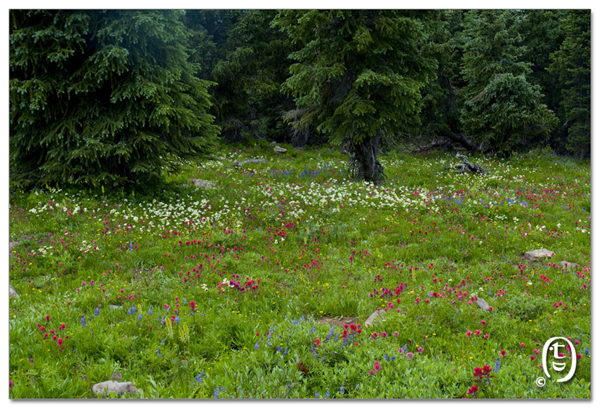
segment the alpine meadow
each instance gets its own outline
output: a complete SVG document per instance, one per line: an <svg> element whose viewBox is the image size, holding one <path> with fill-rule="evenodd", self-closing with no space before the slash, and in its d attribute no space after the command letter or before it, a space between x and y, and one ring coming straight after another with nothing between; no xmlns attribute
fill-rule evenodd
<svg viewBox="0 0 600 408"><path fill-rule="evenodd" d="M11 399L377 399L396 400L495 399L591 400L591 10L94 10L10 10L9 147L9 395Z"/></svg>

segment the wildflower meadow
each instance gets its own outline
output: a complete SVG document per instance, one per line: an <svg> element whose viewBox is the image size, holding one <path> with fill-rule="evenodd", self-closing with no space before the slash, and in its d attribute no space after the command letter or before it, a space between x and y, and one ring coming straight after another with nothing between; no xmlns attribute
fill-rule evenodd
<svg viewBox="0 0 600 408"><path fill-rule="evenodd" d="M475 153L470 159L489 171L486 175L458 174L446 169L459 163L451 152L412 154L391 150L379 157L387 178L382 182L351 181L346 156L331 148L307 148L280 154L261 143L248 146L224 144L211 150L212 161L184 162L182 171L166 174L164 183L124 188L51 185L27 191L13 184L10 190L10 327L9 398L256 399L591 399L591 161L558 156L546 150L502 159ZM535 380L544 376L541 353L548 338L567 337L575 346L562 354L577 361L574 377L559 384L554 376L541 387ZM132 393L100 395L93 391L94 385L111 380L131 383ZM525 252L544 248L554 255L533 261L526 260ZM248 159L264 159L235 166Z"/></svg>

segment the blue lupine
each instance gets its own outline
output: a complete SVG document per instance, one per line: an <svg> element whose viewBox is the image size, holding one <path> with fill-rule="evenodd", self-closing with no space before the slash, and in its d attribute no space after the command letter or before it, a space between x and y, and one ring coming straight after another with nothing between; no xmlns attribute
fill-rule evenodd
<svg viewBox="0 0 600 408"><path fill-rule="evenodd" d="M160 347L157 352L158 356L158 357L162 357L162 355L160 349Z"/></svg>
<svg viewBox="0 0 600 408"><path fill-rule="evenodd" d="M326 393L326 398L329 398L330 397L330 393L328 389Z"/></svg>
<svg viewBox="0 0 600 408"><path fill-rule="evenodd" d="M328 335L327 336L327 340L326 338L325 342L328 342L333 335L335 330L334 326L331 326L331 328Z"/></svg>
<svg viewBox="0 0 600 408"><path fill-rule="evenodd" d="M142 315L141 313L138 317L138 320L141 320L142 319Z"/></svg>
<svg viewBox="0 0 600 408"><path fill-rule="evenodd" d="M148 315L152 315L153 314L152 309L153 311L153 307L151 306L148 313L150 314Z"/></svg>
<svg viewBox="0 0 600 408"><path fill-rule="evenodd" d="M176 323L180 323L180 318L179 314L177 314L175 320Z"/></svg>
<svg viewBox="0 0 600 408"><path fill-rule="evenodd" d="M203 382L203 378L202 377L204 373L204 369L196 378L196 382L198 383L202 383Z"/></svg>
<svg viewBox="0 0 600 408"><path fill-rule="evenodd" d="M219 398L219 392L220 394L219 387L217 386L214 391L214 398L217 399Z"/></svg>
<svg viewBox="0 0 600 408"><path fill-rule="evenodd" d="M281 350L281 346L278 346L277 351L277 352L281 352L282 348Z"/></svg>
<svg viewBox="0 0 600 408"><path fill-rule="evenodd" d="M584 352L584 353L586 356L589 355L589 347L586 347L585 351Z"/></svg>
<svg viewBox="0 0 600 408"><path fill-rule="evenodd" d="M312 329L311 330L311 334L314 334L316 330L316 324L314 324Z"/></svg>
<svg viewBox="0 0 600 408"><path fill-rule="evenodd" d="M342 385L340 388L340 393L343 394L345 393L344 384L343 382Z"/></svg>
<svg viewBox="0 0 600 408"><path fill-rule="evenodd" d="M259 348L259 342L261 341L257 341L257 342L254 347L255 350Z"/></svg>
<svg viewBox="0 0 600 408"><path fill-rule="evenodd" d="M498 373L501 365L501 361L499 357L498 357L496 361L495 367L494 370L495 373Z"/></svg>
<svg viewBox="0 0 600 408"><path fill-rule="evenodd" d="M318 391L315 391L315 399L318 399L319 398L319 394Z"/></svg>
<svg viewBox="0 0 600 408"><path fill-rule="evenodd" d="M97 307L94 312L94 316L98 316L99 315L99 311L100 307Z"/></svg>
<svg viewBox="0 0 600 408"><path fill-rule="evenodd" d="M85 328L86 326L85 318L84 315L82 315L81 320L82 328Z"/></svg>
<svg viewBox="0 0 600 408"><path fill-rule="evenodd" d="M130 243L130 251L133 251L133 246L131 242Z"/></svg>
<svg viewBox="0 0 600 408"><path fill-rule="evenodd" d="M288 353L288 349L286 348L283 354L283 356L287 355Z"/></svg>

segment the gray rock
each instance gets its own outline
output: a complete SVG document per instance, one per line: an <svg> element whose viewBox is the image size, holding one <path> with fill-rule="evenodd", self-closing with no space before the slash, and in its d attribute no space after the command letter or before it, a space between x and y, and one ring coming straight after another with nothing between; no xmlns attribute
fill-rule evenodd
<svg viewBox="0 0 600 408"><path fill-rule="evenodd" d="M477 300L477 304L481 309L485 311L489 311L489 306L486 301L482 298L478 298Z"/></svg>
<svg viewBox="0 0 600 408"><path fill-rule="evenodd" d="M105 381L101 383L96 384L92 387L92 391L99 396L107 396L111 393L115 393L119 395L139 393L137 388L130 382Z"/></svg>
<svg viewBox="0 0 600 408"><path fill-rule="evenodd" d="M118 381L122 381L122 377L120 373L117 371L116 371L112 374L111 379L111 380Z"/></svg>
<svg viewBox="0 0 600 408"><path fill-rule="evenodd" d="M546 249L537 249L539 250L535 250L529 251L525 253L524 258L529 261L535 261L546 257L550 257L554 256L554 253Z"/></svg>
<svg viewBox="0 0 600 408"><path fill-rule="evenodd" d="M196 179L192 179L193 184L197 187L209 189L214 189L216 188L213 184L212 182L206 180Z"/></svg>
<svg viewBox="0 0 600 408"><path fill-rule="evenodd" d="M559 264L562 268L571 269L571 268L575 268L579 267L579 265L575 263L568 262L563 260Z"/></svg>
<svg viewBox="0 0 600 408"><path fill-rule="evenodd" d="M271 145L273 146L276 145L276 142L274 141L268 144Z"/></svg>
<svg viewBox="0 0 600 408"><path fill-rule="evenodd" d="M241 167L246 164L249 163L257 164L260 163L265 163L267 162L265 158L260 158L262 159L251 159L240 162L239 161L235 161L233 165L235 167Z"/></svg>
<svg viewBox="0 0 600 408"><path fill-rule="evenodd" d="M113 305L109 305L108 308L113 309L121 309L122 307L123 306Z"/></svg>
<svg viewBox="0 0 600 408"><path fill-rule="evenodd" d="M12 286L13 285L9 285L9 297L17 298L17 299L21 297L17 294L17 293Z"/></svg>
<svg viewBox="0 0 600 408"><path fill-rule="evenodd" d="M273 150L275 151L273 152L280 153L286 153L287 151L287 149L282 148L278 146L275 146Z"/></svg>
<svg viewBox="0 0 600 408"><path fill-rule="evenodd" d="M385 310L381 309L381 310L376 311L369 316L366 320L364 324L365 328L366 327L372 326L375 320L385 313ZM385 319L380 319L383 321L385 321Z"/></svg>

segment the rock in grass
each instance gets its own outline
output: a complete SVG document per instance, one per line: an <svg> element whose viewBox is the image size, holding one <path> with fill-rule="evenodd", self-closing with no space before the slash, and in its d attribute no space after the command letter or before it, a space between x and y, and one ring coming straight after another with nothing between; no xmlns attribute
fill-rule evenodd
<svg viewBox="0 0 600 408"><path fill-rule="evenodd" d="M282 148L278 146L275 146L273 150L274 150L274 152L278 153L282 153L282 154L287 152L287 149Z"/></svg>
<svg viewBox="0 0 600 408"><path fill-rule="evenodd" d="M534 250L526 252L524 256L526 260L531 261L535 261L546 257L550 257L554 256L554 253L546 249L537 249L539 250Z"/></svg>
<svg viewBox="0 0 600 408"><path fill-rule="evenodd" d="M121 375L118 371L115 371L111 376L111 380L117 381L121 381L122 380L122 376Z"/></svg>
<svg viewBox="0 0 600 408"><path fill-rule="evenodd" d="M19 298L20 297L17 293L12 286L13 285L9 285L9 297L15 298Z"/></svg>
<svg viewBox="0 0 600 408"><path fill-rule="evenodd" d="M105 381L94 385L91 390L97 395L100 396L107 396L112 393L119 395L130 394L138 393L138 389L130 382Z"/></svg>
<svg viewBox="0 0 600 408"><path fill-rule="evenodd" d="M579 265L575 263L568 262L563 260L558 264L563 268L568 269L575 268L579 267Z"/></svg>
<svg viewBox="0 0 600 408"><path fill-rule="evenodd" d="M366 320L364 325L365 327L372 326L375 320L385 313L385 311L383 310L377 310L369 316Z"/></svg>
<svg viewBox="0 0 600 408"><path fill-rule="evenodd" d="M490 308L486 301L482 298L478 298L477 300L477 304L481 309L485 311L489 311L489 307Z"/></svg>
<svg viewBox="0 0 600 408"><path fill-rule="evenodd" d="M192 183L197 187L209 189L214 189L216 188L213 184L212 182L206 180L196 179L192 179Z"/></svg>
<svg viewBox="0 0 600 408"><path fill-rule="evenodd" d="M251 159L240 162L241 161L235 161L233 164L234 167L241 167L246 164L249 163L257 164L260 163L265 163L267 162L266 159L262 158L260 159Z"/></svg>

